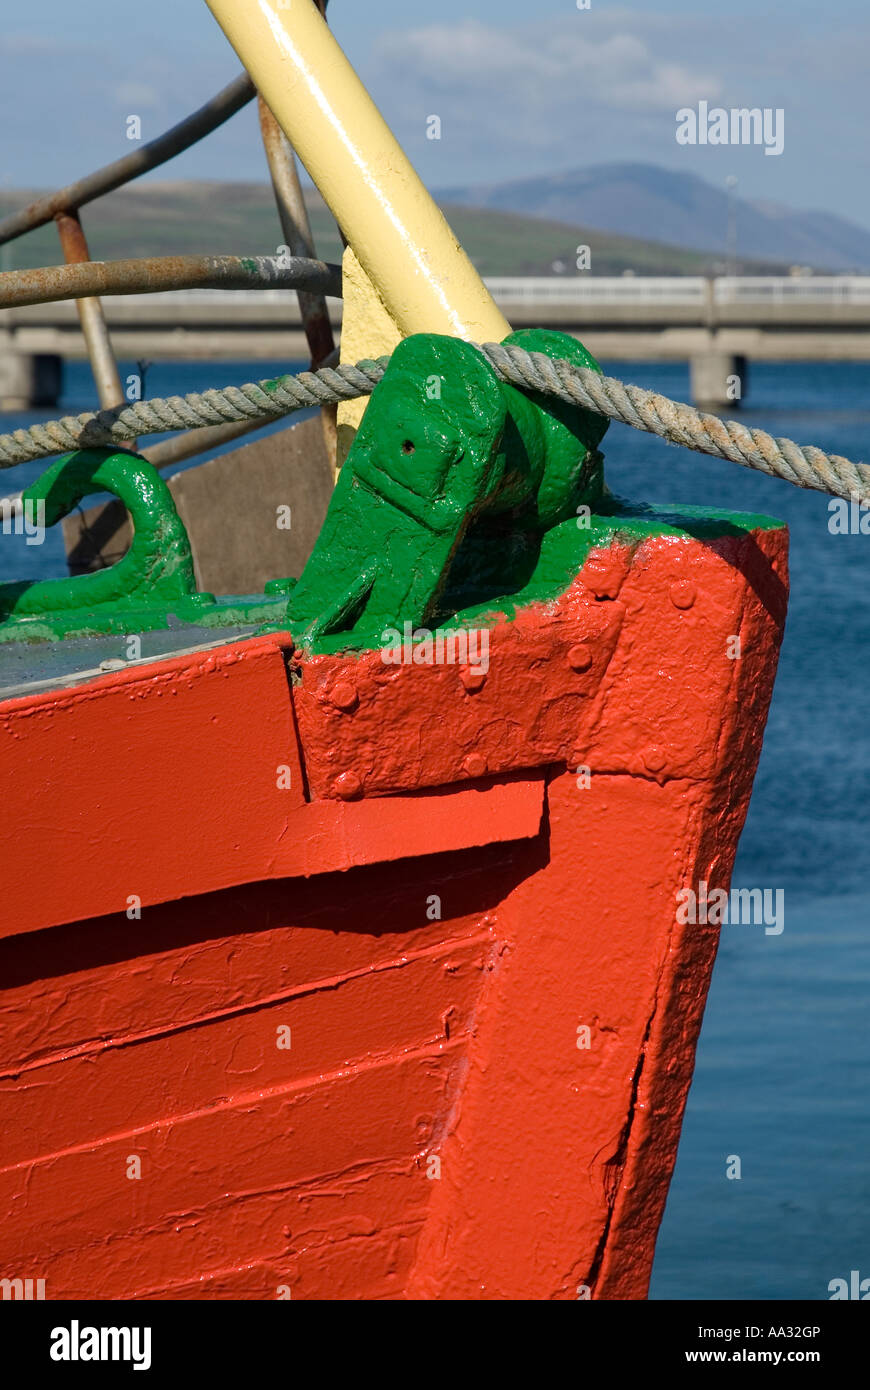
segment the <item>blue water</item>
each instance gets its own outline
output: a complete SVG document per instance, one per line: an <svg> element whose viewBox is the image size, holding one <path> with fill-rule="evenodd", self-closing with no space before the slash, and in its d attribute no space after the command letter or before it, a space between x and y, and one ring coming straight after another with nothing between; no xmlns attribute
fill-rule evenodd
<svg viewBox="0 0 870 1390"><path fill-rule="evenodd" d="M870 536L830 535L828 499L722 462L691 454L629 429L612 426L606 441L607 478L614 491L640 500L692 503L773 514L790 526L792 591L786 637L758 776L735 872L734 884L785 891L785 930L777 937L752 926L724 926L690 1094L677 1167L658 1244L651 1293L652 1298L827 1299L829 1281L857 1269L870 1279L870 917L866 888L870 872ZM870 366L833 364L754 364L742 417L745 423L870 462ZM146 394L153 396L264 377L287 369L284 364L159 364L149 370ZM0 547L0 578L65 574L61 537L50 533L42 548L5 536ZM688 372L682 365L606 363L607 371L681 399L688 399ZM93 406L86 366L70 364L62 410L74 413ZM2 491L18 489L44 466L36 463L6 472ZM0 431L33 421L30 417L0 417ZM740 1158L740 1180L726 1178L728 1156Z"/></svg>

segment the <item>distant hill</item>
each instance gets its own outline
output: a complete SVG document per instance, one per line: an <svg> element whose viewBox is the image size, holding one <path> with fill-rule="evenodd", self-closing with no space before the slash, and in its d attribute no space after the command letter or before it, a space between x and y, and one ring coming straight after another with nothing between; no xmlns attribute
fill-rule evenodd
<svg viewBox="0 0 870 1390"><path fill-rule="evenodd" d="M94 260L200 252L204 254L274 254L282 240L271 188L265 184L149 181L124 188L82 209L82 219ZM592 274L618 275L627 270L643 275L699 275L716 268L716 255L591 228L583 217L532 215L502 209L445 205L448 220L482 275L575 274L577 246L590 245ZM54 226L46 226L0 250L0 265L6 268L56 264L62 259ZM318 253L327 260L340 260L341 244L335 224L317 192L307 194ZM24 206L37 195L34 190L0 193L0 216ZM752 273L784 273L783 261L761 259L744 266ZM632 224L649 230L642 220Z"/></svg>
<svg viewBox="0 0 870 1390"><path fill-rule="evenodd" d="M447 202L577 224L624 236L636 234L640 230L655 243L725 256L728 193L696 176L644 164L618 163L499 183L442 190L438 196ZM837 216L822 211L798 211L771 202L735 198L740 264L750 258L805 265L836 272L870 270L870 231Z"/></svg>

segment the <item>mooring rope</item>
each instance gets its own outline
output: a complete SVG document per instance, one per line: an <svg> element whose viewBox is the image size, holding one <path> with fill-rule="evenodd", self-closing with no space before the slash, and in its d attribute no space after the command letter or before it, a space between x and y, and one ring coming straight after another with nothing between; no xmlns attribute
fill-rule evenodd
<svg viewBox="0 0 870 1390"><path fill-rule="evenodd" d="M870 504L870 467L805 445L705 413L659 394L517 346L488 343L479 348L504 382L583 408L690 449L731 461L802 487ZM73 449L118 444L149 434L243 421L268 422L304 408L332 404L370 394L384 375L389 358L330 367L241 386L138 402L43 423L0 436L0 469Z"/></svg>

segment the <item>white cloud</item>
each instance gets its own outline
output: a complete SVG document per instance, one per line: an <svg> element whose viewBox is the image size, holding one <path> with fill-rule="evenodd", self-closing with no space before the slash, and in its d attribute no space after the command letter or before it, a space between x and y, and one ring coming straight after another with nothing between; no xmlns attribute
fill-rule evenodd
<svg viewBox="0 0 870 1390"><path fill-rule="evenodd" d="M676 111L701 99L719 100L723 83L710 62L694 63L686 53L675 53L672 35L632 24L630 14L598 12L585 12L535 25L510 28L469 18L455 24L437 23L380 35L363 75L401 141L430 186L444 188L467 181L491 180L604 162L617 157L660 163L663 149L670 153ZM442 117L444 136L440 143L425 140L425 118L431 113Z"/></svg>
<svg viewBox="0 0 870 1390"><path fill-rule="evenodd" d="M502 115L538 124L547 110L557 115L569 106L579 109L591 106L623 112L664 113L704 97L715 99L722 89L717 75L655 54L646 39L626 28L609 31L601 24L596 29L587 21L563 20L546 26L515 29L498 28L470 19L456 25L433 25L384 35L373 49L383 82L388 72L404 91L424 89L428 94L460 99L477 114L488 103L498 104Z"/></svg>

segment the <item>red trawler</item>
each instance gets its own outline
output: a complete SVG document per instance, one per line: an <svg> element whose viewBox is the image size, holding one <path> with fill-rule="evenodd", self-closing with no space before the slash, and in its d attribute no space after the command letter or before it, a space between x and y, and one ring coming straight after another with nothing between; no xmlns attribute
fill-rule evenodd
<svg viewBox="0 0 870 1390"><path fill-rule="evenodd" d="M390 363L358 425L317 542L298 582L277 575L257 598L199 592L196 524L183 526L170 489L142 456L115 448L82 449L60 458L24 496L55 523L91 492L113 490L133 516L133 548L114 570L0 590L0 719L4 877L0 925L0 1272L44 1281L48 1299L644 1299L717 945L718 927L680 922L676 908L685 887L727 888L757 764L787 606L786 530L767 518L622 505L604 489L599 448L606 421L505 385L472 345L509 332L453 241L407 210L422 195L403 164L379 165L372 149L386 139L367 106L355 106L384 204L403 215L406 280L390 250L366 237L351 163L325 184L354 248L345 259L347 359L359 354L367 285L378 285L375 339L387 317L397 327ZM211 4L301 157L317 169L318 113L283 114L276 24L323 77L322 102L349 129L341 101L364 99L333 43L311 0L268 5L271 39L245 0ZM595 366L574 340L534 332L510 340L558 360ZM291 433L310 442L321 425L312 420ZM412 227L429 260L410 253Z"/></svg>

